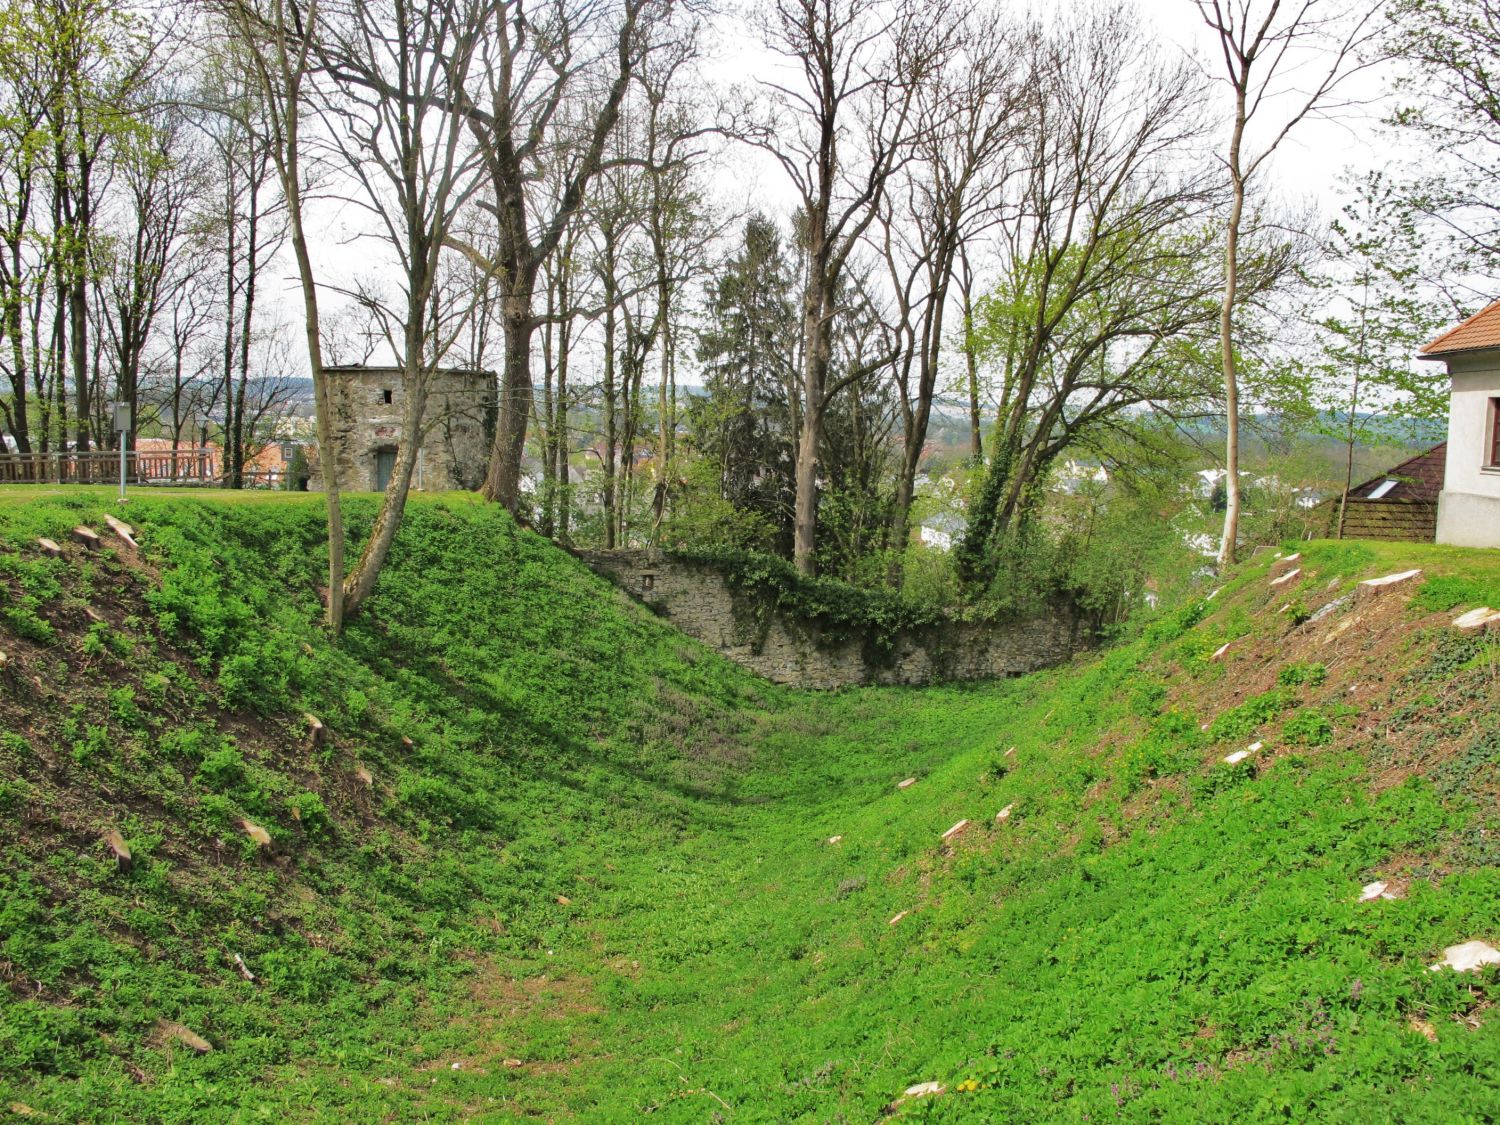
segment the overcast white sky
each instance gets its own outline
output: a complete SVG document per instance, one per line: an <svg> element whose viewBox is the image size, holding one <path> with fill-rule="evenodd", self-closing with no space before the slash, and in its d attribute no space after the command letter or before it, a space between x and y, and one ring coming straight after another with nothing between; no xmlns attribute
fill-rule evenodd
<svg viewBox="0 0 1500 1125"><path fill-rule="evenodd" d="M1340 89L1368 105L1343 112L1337 120L1306 120L1285 140L1262 184L1288 203L1314 203L1331 219L1342 203L1339 179L1348 169L1358 173L1402 157L1399 140L1380 124L1393 73L1388 69L1361 72ZM1165 43L1197 59L1214 76L1220 64L1212 32L1207 28L1193 0L1136 0L1143 20L1157 30ZM781 171L768 159L742 152L726 154L726 166L717 179L732 205L774 210L791 208L792 197ZM724 23L709 72L718 81L730 82L753 79L757 72L776 65L776 60L761 50L750 29L731 18ZM1321 56L1309 55L1300 61L1309 77L1327 62ZM1053 0L1047 10L1065 10L1073 5L1069 0ZM1266 107L1266 122L1275 121L1275 105Z"/></svg>
<svg viewBox="0 0 1500 1125"><path fill-rule="evenodd" d="M1347 170L1363 171L1378 164L1388 167L1415 154L1401 152L1398 140L1379 124L1383 110L1378 100L1390 85L1391 73L1370 71L1358 75L1346 89L1372 104L1337 121L1307 120L1287 138L1259 187L1289 205L1315 205L1325 221L1336 215L1342 201L1339 179ZM761 210L782 217L791 210L795 199L784 175L770 158L729 145L712 180L722 205L735 211ZM709 48L711 56L704 69L711 82L728 84L748 80L777 66L775 57L765 53L748 24L726 16ZM1192 0L1136 0L1143 18L1173 48L1194 54L1211 73L1216 73L1213 39ZM352 236L364 220L355 208L324 209L317 217L322 227L319 254L330 273L370 273L381 253L368 240ZM580 366L589 365L591 345L588 332L578 341ZM287 320L295 320L295 287L289 284L285 299ZM1308 72L1317 70L1322 59L1308 58ZM343 302L329 300L330 313ZM1276 106L1271 106L1267 116L1274 122Z"/></svg>

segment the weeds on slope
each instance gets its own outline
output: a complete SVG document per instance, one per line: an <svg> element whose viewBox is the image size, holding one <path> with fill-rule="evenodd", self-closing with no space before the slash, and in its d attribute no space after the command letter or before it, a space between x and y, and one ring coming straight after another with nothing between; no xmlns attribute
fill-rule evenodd
<svg viewBox="0 0 1500 1125"><path fill-rule="evenodd" d="M1486 666L1450 646L1426 602L1378 613L1331 645L1312 616L1376 564L1408 560L1385 548L1307 547L1301 614L1280 613L1255 565L1216 596L1152 623L1123 645L1049 673L992 685L799 696L761 684L671 632L502 514L464 503L415 503L379 593L339 647L317 630L320 538L315 500L228 507L171 499L134 508L146 554L41 560L29 540L91 515L88 500L11 507L0 520L5 649L14 657L0 711L0 841L5 851L0 960L9 994L0 1026L0 1097L61 1118L515 1119L873 1120L884 1114L950 1119L1483 1119L1495 1114L1500 1041L1488 1018L1497 978L1427 972L1443 945L1499 932ZM1422 554L1432 571L1488 590L1495 568L1474 555ZM136 858L122 874L100 839L118 825ZM1405 897L1357 902L1374 877L1389 878ZM180 1023L215 1046L201 1057L174 1034ZM319 715L332 737L314 746L301 712ZM917 1082L939 1082L944 1095L898 1101ZM1233 765L1222 760L1254 739L1263 749Z"/></svg>

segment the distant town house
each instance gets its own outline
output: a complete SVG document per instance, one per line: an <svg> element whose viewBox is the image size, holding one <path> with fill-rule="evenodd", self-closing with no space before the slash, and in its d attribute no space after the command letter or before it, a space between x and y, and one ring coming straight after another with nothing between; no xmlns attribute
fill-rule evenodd
<svg viewBox="0 0 1500 1125"><path fill-rule="evenodd" d="M1442 494L1448 446L1445 442L1351 488L1344 506L1342 538L1433 542L1437 531L1439 498ZM1337 495L1325 502L1332 530L1337 530L1341 498Z"/></svg>
<svg viewBox="0 0 1500 1125"><path fill-rule="evenodd" d="M1500 300L1434 339L1420 351L1418 358L1445 362L1451 380L1449 424L1443 484L1437 503L1436 542L1461 546L1500 547Z"/></svg>

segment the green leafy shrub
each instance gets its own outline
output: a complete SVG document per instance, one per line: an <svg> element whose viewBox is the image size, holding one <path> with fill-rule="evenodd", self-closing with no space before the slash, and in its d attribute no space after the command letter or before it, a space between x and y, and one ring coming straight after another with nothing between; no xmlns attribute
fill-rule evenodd
<svg viewBox="0 0 1500 1125"><path fill-rule="evenodd" d="M1178 610L1168 614L1152 622L1143 630L1142 637L1144 642L1153 647L1166 644L1180 637L1199 623L1207 613L1210 603L1203 599L1197 599Z"/></svg>
<svg viewBox="0 0 1500 1125"><path fill-rule="evenodd" d="M1283 666L1278 672L1276 681L1279 685L1289 687L1302 685L1309 686L1318 686L1325 682L1327 675L1326 666L1320 663L1294 663Z"/></svg>
<svg viewBox="0 0 1500 1125"><path fill-rule="evenodd" d="M18 1001L0 1007L0 1073L33 1074L70 1078L80 1074L88 1058L96 1053L98 1033L87 1026L83 1013L71 1008L52 1006L38 1001Z"/></svg>
<svg viewBox="0 0 1500 1125"><path fill-rule="evenodd" d="M263 714L290 708L292 701L290 687L296 656L294 647L283 638L267 636L258 638L245 638L223 662L217 681L229 705Z"/></svg>
<svg viewBox="0 0 1500 1125"><path fill-rule="evenodd" d="M243 783L246 777L246 763L239 750L225 742L203 758L197 772L197 781L210 789L221 793L231 791Z"/></svg>
<svg viewBox="0 0 1500 1125"><path fill-rule="evenodd" d="M216 732L195 726L183 726L167 729L157 740L158 753L169 759L183 759L195 763L202 761L207 755L216 750L228 748L227 740Z"/></svg>
<svg viewBox="0 0 1500 1125"><path fill-rule="evenodd" d="M1299 711L1288 720L1283 729L1283 736L1287 742L1293 745L1308 747L1326 745L1332 742L1334 730L1331 720L1322 712L1313 708L1306 708Z"/></svg>
<svg viewBox="0 0 1500 1125"><path fill-rule="evenodd" d="M1295 703L1295 695L1289 688L1279 687L1248 699L1217 717L1210 725L1208 735L1212 741L1218 742L1243 739Z"/></svg>
<svg viewBox="0 0 1500 1125"><path fill-rule="evenodd" d="M74 741L71 750L72 759L79 765L88 765L113 756L114 740L106 726L90 723L84 730L82 737Z"/></svg>
<svg viewBox="0 0 1500 1125"><path fill-rule="evenodd" d="M1460 575L1438 575L1425 579L1411 601L1412 606L1422 612L1447 612L1462 606L1500 606L1500 581L1491 576L1464 574Z"/></svg>
<svg viewBox="0 0 1500 1125"><path fill-rule="evenodd" d="M484 794L471 791L452 781L438 776L407 774L396 788L396 802L420 814L424 819L454 828L480 829L490 827L496 823L497 811Z"/></svg>
<svg viewBox="0 0 1500 1125"><path fill-rule="evenodd" d="M128 685L109 690L107 696L111 719L127 731L136 734L143 733L147 727L145 718L136 702L135 689Z"/></svg>
<svg viewBox="0 0 1500 1125"><path fill-rule="evenodd" d="M1166 684L1160 681L1150 680L1139 684L1130 697L1131 712L1143 718L1152 718L1159 714L1167 693Z"/></svg>
<svg viewBox="0 0 1500 1125"><path fill-rule="evenodd" d="M314 834L319 834L327 831L331 824L327 807L321 797L315 793L304 791L287 798L286 805L288 810L307 832Z"/></svg>
<svg viewBox="0 0 1500 1125"><path fill-rule="evenodd" d="M1122 775L1128 790L1134 791L1145 779L1162 778L1182 774L1194 769L1200 761L1203 734L1190 716L1178 711L1168 711L1153 722L1150 732L1126 749L1122 756Z"/></svg>
<svg viewBox="0 0 1500 1125"><path fill-rule="evenodd" d="M23 597L19 603L7 606L1 612L7 626L17 637L42 645L51 645L57 641L57 633L51 624L37 612L39 602L29 597Z"/></svg>
<svg viewBox="0 0 1500 1125"><path fill-rule="evenodd" d="M102 623L93 623L82 638L81 649L84 655L95 658L105 655L109 650L107 642L108 626Z"/></svg>

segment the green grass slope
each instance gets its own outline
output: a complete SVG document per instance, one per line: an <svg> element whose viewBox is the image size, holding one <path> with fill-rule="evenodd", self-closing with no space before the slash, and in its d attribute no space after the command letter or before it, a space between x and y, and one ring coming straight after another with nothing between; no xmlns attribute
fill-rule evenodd
<svg viewBox="0 0 1500 1125"><path fill-rule="evenodd" d="M163 496L130 504L142 547L43 559L33 541L101 517L103 497L74 492L0 506L0 969L0 1109L60 1120L631 1120L648 1112L663 1120L1488 1120L1500 1113L1500 1033L1490 1015L1498 974L1429 973L1445 946L1476 938L1499 944L1500 644L1447 627L1461 608L1500 604L1500 560L1486 553L1346 543L1307 547L1298 579L1273 590L1262 558L1211 600L1164 616L1135 639L1052 672L992 685L810 696L769 687L684 639L505 516L460 498L418 501L370 610L335 648L316 628L321 561L316 497L238 504ZM1418 582L1371 599L1350 594L1362 577L1421 565ZM103 839L119 830L135 858L121 873ZM1360 886L1379 878L1399 897L1359 903ZM321 718L329 737L313 745L304 712ZM1236 766L1221 758L1256 741L1262 747ZM943 1093L902 1098L925 1081Z"/></svg>

